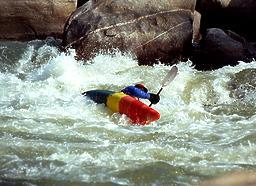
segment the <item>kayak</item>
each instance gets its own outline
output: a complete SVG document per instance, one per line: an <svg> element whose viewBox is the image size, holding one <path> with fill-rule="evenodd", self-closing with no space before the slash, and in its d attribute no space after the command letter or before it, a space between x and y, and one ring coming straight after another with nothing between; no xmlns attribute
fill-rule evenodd
<svg viewBox="0 0 256 186"><path fill-rule="evenodd" d="M132 123L135 124L147 125L148 124L159 119L160 115L157 111L135 98L121 92L117 92L106 90L91 90L83 93L81 94L85 96L97 103L101 104L105 104L111 111L121 113L119 114L124 114L129 117Z"/></svg>

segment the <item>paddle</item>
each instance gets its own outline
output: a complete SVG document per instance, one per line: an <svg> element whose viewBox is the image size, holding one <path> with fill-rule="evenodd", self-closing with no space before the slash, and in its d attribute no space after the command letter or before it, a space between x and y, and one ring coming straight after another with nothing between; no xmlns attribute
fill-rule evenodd
<svg viewBox="0 0 256 186"><path fill-rule="evenodd" d="M172 67L172 68L167 74L163 80L161 84L161 87L157 94L158 95L160 94L164 87L170 84L170 82L172 82L176 76L178 71L178 68L175 66ZM152 102L149 106L150 107L152 106Z"/></svg>

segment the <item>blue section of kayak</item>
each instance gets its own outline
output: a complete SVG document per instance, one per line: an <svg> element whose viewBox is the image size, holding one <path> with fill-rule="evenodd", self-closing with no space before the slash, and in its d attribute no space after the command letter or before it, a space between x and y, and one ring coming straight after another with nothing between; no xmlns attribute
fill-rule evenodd
<svg viewBox="0 0 256 186"><path fill-rule="evenodd" d="M95 102L100 104L104 104L102 103L106 104L108 96L111 94L115 93L114 91L104 90L92 90L82 93L84 96L88 97Z"/></svg>

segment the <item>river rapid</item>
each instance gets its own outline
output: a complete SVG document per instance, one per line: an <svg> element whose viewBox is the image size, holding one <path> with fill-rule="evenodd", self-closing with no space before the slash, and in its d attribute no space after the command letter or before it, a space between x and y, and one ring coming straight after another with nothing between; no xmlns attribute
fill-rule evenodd
<svg viewBox="0 0 256 186"><path fill-rule="evenodd" d="M256 170L256 60L249 63L240 62L236 67L227 66L213 71L204 72L195 70L190 61L177 63L179 71L173 82L162 90L160 102L152 107L160 112L161 116L160 120L145 126L132 125L126 116L111 112L103 105L98 105L80 95L84 91L94 89L104 89L118 91L128 85L139 82L144 83L151 92L156 92L160 89L162 80L172 67L158 64L153 67L149 66L139 66L132 55L118 52L106 54L99 54L89 61L75 61L75 53L71 50L67 53L60 52L55 46L55 42L50 39L42 41L33 41L24 43L16 42L0 42L0 184L33 185L192 185L209 178L235 171Z"/></svg>

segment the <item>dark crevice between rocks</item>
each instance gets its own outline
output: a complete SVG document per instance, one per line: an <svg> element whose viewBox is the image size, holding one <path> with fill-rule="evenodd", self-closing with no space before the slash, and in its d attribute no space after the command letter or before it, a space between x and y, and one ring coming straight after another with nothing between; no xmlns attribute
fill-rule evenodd
<svg viewBox="0 0 256 186"><path fill-rule="evenodd" d="M85 4L88 0L78 0L77 3L77 8L78 8Z"/></svg>

